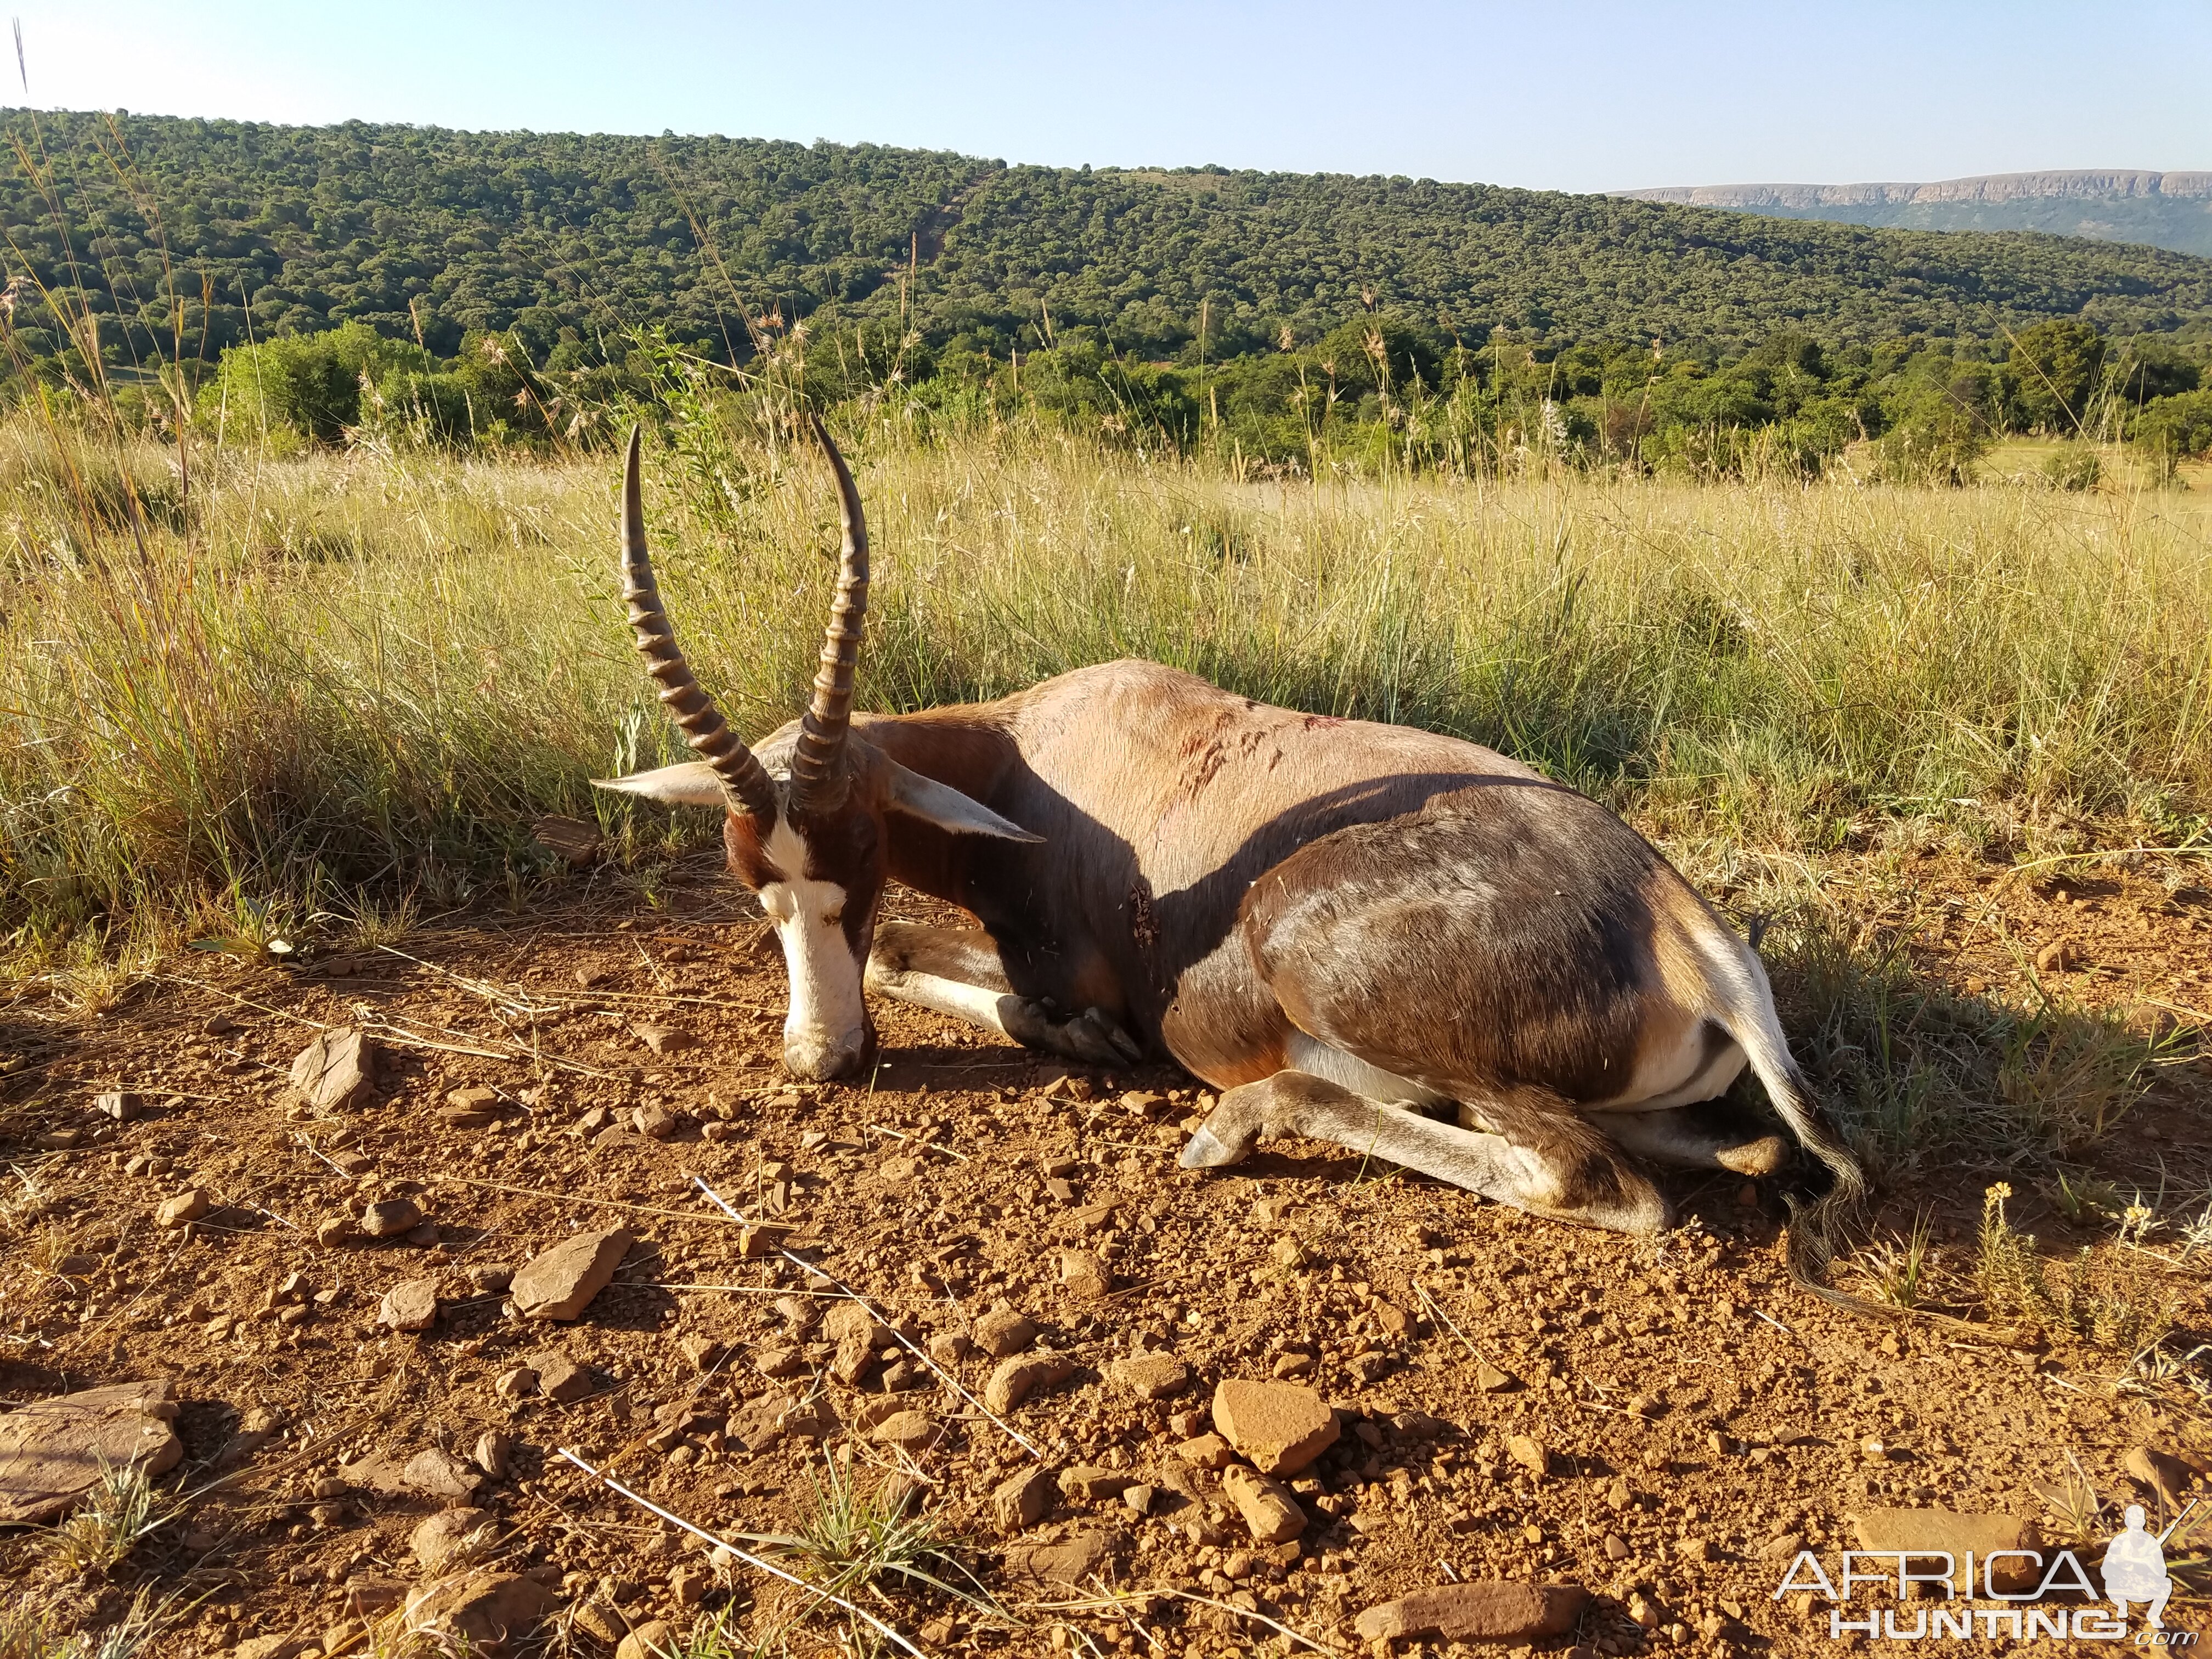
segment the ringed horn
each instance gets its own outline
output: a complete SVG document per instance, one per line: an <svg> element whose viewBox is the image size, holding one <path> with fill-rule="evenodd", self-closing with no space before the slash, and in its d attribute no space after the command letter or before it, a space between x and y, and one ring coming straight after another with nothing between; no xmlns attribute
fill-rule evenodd
<svg viewBox="0 0 2212 1659"><path fill-rule="evenodd" d="M838 582L808 708L793 750L791 774L794 810L802 812L827 812L842 806L849 787L845 757L855 672L867 604L869 553L864 512L847 464L818 417L810 410L806 417L833 470L839 495L842 544Z"/></svg>
<svg viewBox="0 0 2212 1659"><path fill-rule="evenodd" d="M667 708L690 747L710 763L732 806L767 825L775 823L780 808L775 784L745 744L734 734L690 669L668 619L647 550L640 477L641 430L634 428L629 446L623 489L623 592L636 645ZM832 466L839 492L842 542L839 580L810 702L792 757L793 811L823 812L842 806L849 787L844 758L855 671L866 612L870 570L864 513L848 467L819 419L809 411L808 423Z"/></svg>

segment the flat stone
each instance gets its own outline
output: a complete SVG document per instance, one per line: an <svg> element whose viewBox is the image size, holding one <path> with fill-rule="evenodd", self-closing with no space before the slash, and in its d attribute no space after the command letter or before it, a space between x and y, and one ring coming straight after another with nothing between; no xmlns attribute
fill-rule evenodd
<svg viewBox="0 0 2212 1659"><path fill-rule="evenodd" d="M1312 1388L1282 1382L1227 1378L1217 1386L1211 1413L1216 1427L1235 1449L1263 1474L1293 1475L1303 1471L1340 1437L1340 1428L1335 1414Z"/></svg>
<svg viewBox="0 0 2212 1659"><path fill-rule="evenodd" d="M245 1639L229 1650L229 1659L294 1659L313 1644L307 1638L274 1634Z"/></svg>
<svg viewBox="0 0 2212 1659"><path fill-rule="evenodd" d="M471 1452L471 1461L489 1477L495 1480L504 1479L508 1473L515 1437L503 1430L489 1430L480 1434Z"/></svg>
<svg viewBox="0 0 2212 1659"><path fill-rule="evenodd" d="M493 1517L485 1510L470 1506L443 1510L428 1516L418 1524L410 1535L410 1547L417 1561L425 1571L436 1571L468 1543L472 1534L493 1522Z"/></svg>
<svg viewBox="0 0 2212 1659"><path fill-rule="evenodd" d="M653 1024L641 1024L632 1027L634 1034L652 1052L658 1055L665 1055L700 1047L700 1038L684 1028Z"/></svg>
<svg viewBox="0 0 2212 1659"><path fill-rule="evenodd" d="M179 1194L161 1204L156 1211L156 1220L162 1227L176 1227L200 1219L209 1213L212 1206L211 1199L204 1190L193 1188Z"/></svg>
<svg viewBox="0 0 2212 1659"><path fill-rule="evenodd" d="M574 1626L603 1646L614 1647L630 1632L628 1621L618 1610L604 1601L591 1601L575 1607L571 1616Z"/></svg>
<svg viewBox="0 0 2212 1659"><path fill-rule="evenodd" d="M1059 1492L1053 1476L1046 1470L1036 1469L1018 1472L1000 1484L993 1492L991 1501L994 1515L1002 1531L1012 1534L1032 1526L1049 1510Z"/></svg>
<svg viewBox="0 0 2212 1659"><path fill-rule="evenodd" d="M1486 1360L1480 1360L1476 1365L1475 1380L1477 1387L1484 1392L1498 1393L1512 1390L1520 1386L1518 1377L1499 1369Z"/></svg>
<svg viewBox="0 0 2212 1659"><path fill-rule="evenodd" d="M335 1248L357 1242L362 1236L356 1220L350 1216L336 1215L324 1217L316 1224L315 1235L318 1244L324 1248Z"/></svg>
<svg viewBox="0 0 2212 1659"><path fill-rule="evenodd" d="M673 1628L665 1620L655 1619L633 1628L617 1646L615 1659L662 1659L665 1655L677 1650L678 1642Z"/></svg>
<svg viewBox="0 0 2212 1659"><path fill-rule="evenodd" d="M465 1461L441 1449L429 1448L417 1453L405 1463L401 1479L409 1490L443 1498L466 1498L473 1496L483 1479L481 1472Z"/></svg>
<svg viewBox="0 0 2212 1659"><path fill-rule="evenodd" d="M439 1580L408 1595L404 1621L409 1631L479 1648L503 1649L527 1636L557 1606L555 1594L532 1579L520 1575L473 1570Z"/></svg>
<svg viewBox="0 0 2212 1659"><path fill-rule="evenodd" d="M500 1097L496 1090L480 1085L458 1087L447 1091L445 1099L447 1106L463 1110L496 1109Z"/></svg>
<svg viewBox="0 0 2212 1659"><path fill-rule="evenodd" d="M144 1102L142 1096L131 1091L110 1091L96 1095L94 1105L94 1111L118 1122L136 1121L143 1114Z"/></svg>
<svg viewBox="0 0 2212 1659"><path fill-rule="evenodd" d="M1002 1309L986 1313L974 1323L973 1337L975 1346L994 1358L1006 1358L1026 1350L1035 1340L1038 1330L1034 1322L1018 1313Z"/></svg>
<svg viewBox="0 0 2212 1659"><path fill-rule="evenodd" d="M372 1616L402 1605L410 1587L404 1580L378 1574L358 1574L347 1577L343 1586L341 1606L347 1614L357 1616Z"/></svg>
<svg viewBox="0 0 2212 1659"><path fill-rule="evenodd" d="M867 1338L853 1336L839 1342L830 1365L830 1375L848 1385L857 1386L874 1364L877 1358L874 1346Z"/></svg>
<svg viewBox="0 0 2212 1659"><path fill-rule="evenodd" d="M847 1300L835 1304L823 1320L822 1331L825 1339L834 1342L856 1340L871 1346L880 1346L884 1340L882 1327L866 1308L856 1302Z"/></svg>
<svg viewBox="0 0 2212 1659"><path fill-rule="evenodd" d="M681 1128L682 1120L674 1113L659 1106L642 1106L635 1109L631 1115L632 1126L641 1136L657 1141L666 1141L675 1137Z"/></svg>
<svg viewBox="0 0 2212 1659"><path fill-rule="evenodd" d="M289 1072L292 1087L304 1103L315 1109L333 1111L361 1104L374 1086L377 1057L375 1046L359 1031L346 1027L320 1032L296 1055Z"/></svg>
<svg viewBox="0 0 2212 1659"><path fill-rule="evenodd" d="M1092 1251L1082 1249L1063 1249L1060 1254L1060 1279L1065 1290L1079 1299L1097 1299L1108 1294L1111 1288L1111 1273L1103 1260Z"/></svg>
<svg viewBox="0 0 2212 1659"><path fill-rule="evenodd" d="M1540 1441L1525 1435L1511 1435L1505 1439L1504 1449L1510 1460L1540 1478L1548 1474L1550 1468L1550 1452Z"/></svg>
<svg viewBox="0 0 2212 1659"><path fill-rule="evenodd" d="M1425 1638L1518 1643L1560 1635L1572 1628L1588 1601L1588 1593L1579 1586L1498 1581L1477 1581L1433 1587L1369 1609L1358 1616L1355 1627L1361 1639L1370 1642Z"/></svg>
<svg viewBox="0 0 2212 1659"><path fill-rule="evenodd" d="M1117 1497L1137 1480L1137 1477L1128 1472L1078 1464L1063 1470L1058 1480L1060 1490L1071 1498L1089 1500Z"/></svg>
<svg viewBox="0 0 2212 1659"><path fill-rule="evenodd" d="M1191 1374L1187 1364L1171 1355L1161 1352L1132 1356L1114 1361L1105 1367L1106 1379L1142 1400L1154 1401L1170 1398L1183 1391L1190 1384Z"/></svg>
<svg viewBox="0 0 2212 1659"><path fill-rule="evenodd" d="M754 1351L752 1364L761 1375L774 1379L787 1378L805 1369L805 1358L801 1350L795 1346L778 1344L762 1347Z"/></svg>
<svg viewBox="0 0 2212 1659"><path fill-rule="evenodd" d="M517 1310L526 1317L561 1321L574 1320L609 1282L635 1241L626 1231L615 1230L575 1235L532 1259L514 1279L509 1291Z"/></svg>
<svg viewBox="0 0 2212 1659"><path fill-rule="evenodd" d="M1075 1368L1073 1361L1064 1355L1048 1352L1025 1355L1006 1359L995 1368L986 1384L983 1401L994 1412L1010 1411L1038 1389L1058 1383L1072 1375Z"/></svg>
<svg viewBox="0 0 2212 1659"><path fill-rule="evenodd" d="M1262 1544L1280 1544L1298 1537L1307 1528L1307 1516L1285 1485L1238 1465L1232 1465L1222 1474L1222 1491L1234 1503L1255 1540Z"/></svg>
<svg viewBox="0 0 2212 1659"><path fill-rule="evenodd" d="M1972 1551L1977 1561L1987 1563L1997 1552L2035 1552L2041 1545L2034 1522L2003 1514L1954 1512L1938 1509L1881 1509L1852 1517L1860 1549L1868 1551L1950 1553L1957 1565L1959 1594L1975 1593L1965 1578L1964 1552ZM2002 1556L1989 1566L1997 1589L2015 1592L2036 1587L2040 1583L2040 1565L2029 1556ZM1918 1567L1932 1569L1934 1562L1921 1562Z"/></svg>
<svg viewBox="0 0 2212 1659"><path fill-rule="evenodd" d="M136 1463L149 1475L164 1474L181 1462L184 1448L172 1426L179 1409L172 1383L160 1381L118 1384L29 1402L0 1416L0 1525L33 1524L58 1517L100 1480L102 1469Z"/></svg>
<svg viewBox="0 0 2212 1659"><path fill-rule="evenodd" d="M439 1305L438 1281L428 1278L403 1280L386 1291L379 1309L378 1322L400 1332L416 1332L429 1328L437 1320Z"/></svg>
<svg viewBox="0 0 2212 1659"><path fill-rule="evenodd" d="M1126 1487L1121 1494L1123 1503L1139 1516L1149 1515L1158 1495L1158 1488L1152 1485L1141 1483Z"/></svg>
<svg viewBox="0 0 2212 1659"><path fill-rule="evenodd" d="M498 1398L510 1401L520 1401L537 1392L539 1385L538 1373L533 1369L526 1366L516 1366L501 1373L495 1382L494 1388Z"/></svg>
<svg viewBox="0 0 2212 1659"><path fill-rule="evenodd" d="M1089 1587L1093 1576L1107 1576L1115 1558L1127 1549L1127 1537L1119 1533L1085 1532L1060 1541L1013 1546L1005 1552L1005 1569L1009 1577L1044 1584L1060 1584L1073 1588Z"/></svg>
<svg viewBox="0 0 2212 1659"><path fill-rule="evenodd" d="M1218 1434L1206 1433L1184 1441L1175 1449L1176 1457L1194 1467L1216 1470L1226 1468L1235 1459L1234 1449Z"/></svg>
<svg viewBox="0 0 2212 1659"><path fill-rule="evenodd" d="M358 1222L359 1231L367 1237L376 1238L395 1237L410 1231L423 1222L422 1212L412 1200L398 1198L376 1201L365 1206Z"/></svg>
<svg viewBox="0 0 2212 1659"><path fill-rule="evenodd" d="M594 1384L589 1370L559 1351L543 1351L525 1357L525 1364L536 1374L538 1390L559 1403L570 1403L592 1392Z"/></svg>
<svg viewBox="0 0 2212 1659"><path fill-rule="evenodd" d="M939 1435L939 1425L928 1413L913 1410L902 1410L892 1413L868 1431L868 1437L875 1443L892 1445L910 1452L919 1452L932 1444Z"/></svg>
<svg viewBox="0 0 2212 1659"><path fill-rule="evenodd" d="M2123 1466L2127 1474L2161 1498L2170 1510L2179 1510L2182 1505L2184 1494L2195 1473L2181 1460L2149 1446L2137 1446L2128 1452Z"/></svg>
<svg viewBox="0 0 2212 1659"><path fill-rule="evenodd" d="M388 1453L376 1452L356 1462L341 1466L337 1473L351 1487L394 1495L408 1492L407 1463Z"/></svg>
<svg viewBox="0 0 2212 1659"><path fill-rule="evenodd" d="M847 1417L848 1425L855 1432L866 1433L901 1412L913 1408L893 1396L880 1396L860 1402Z"/></svg>
<svg viewBox="0 0 2212 1659"><path fill-rule="evenodd" d="M732 1413L726 1426L725 1434L750 1453L756 1454L772 1449L786 1437L782 1419L789 1402L772 1397L746 1404Z"/></svg>
<svg viewBox="0 0 2212 1659"><path fill-rule="evenodd" d="M727 1345L720 1340L701 1335L683 1337L678 1345L687 1361L694 1370L702 1372L711 1372L720 1362L727 1352Z"/></svg>

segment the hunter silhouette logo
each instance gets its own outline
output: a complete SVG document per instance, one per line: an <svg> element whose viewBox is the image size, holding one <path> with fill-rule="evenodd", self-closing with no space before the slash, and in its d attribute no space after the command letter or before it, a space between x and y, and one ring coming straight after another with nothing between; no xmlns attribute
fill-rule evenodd
<svg viewBox="0 0 2212 1659"><path fill-rule="evenodd" d="M2163 1546L2189 1512L2188 1509L2158 1535L2147 1532L2145 1510L2139 1505L2130 1505L2124 1513L2124 1529L2109 1543L2100 1567L2106 1598L2114 1604L2118 1619L2125 1620L2131 1603L2145 1603L2147 1626L2150 1631L2163 1631L2162 1614L2173 1587L2165 1566Z"/></svg>

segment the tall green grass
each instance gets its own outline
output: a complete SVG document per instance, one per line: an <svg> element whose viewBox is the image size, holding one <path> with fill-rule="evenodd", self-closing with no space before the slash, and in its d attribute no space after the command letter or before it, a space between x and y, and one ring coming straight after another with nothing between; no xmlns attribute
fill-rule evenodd
<svg viewBox="0 0 2212 1659"><path fill-rule="evenodd" d="M1830 844L1887 814L2134 821L2129 836L2171 834L2212 800L2212 557L2179 497L1759 485L1682 487L1575 477L1500 483L1243 483L1205 465L1143 460L1026 428L915 447L881 429L849 434L875 534L878 574L860 695L892 709L994 695L1079 665L1131 654L1175 663L1255 696L1319 711L1426 725L1505 748L1672 832L1723 834L1785 848ZM0 429L0 919L20 949L61 927L197 926L196 908L307 918L413 892L438 905L526 887L544 871L527 826L543 811L626 812L589 792L586 777L677 753L631 656L613 574L613 461L547 464L356 452L277 461L236 450L198 459L189 508L177 499L167 451L16 424ZM684 426L648 449L647 507L676 618L694 661L742 731L765 731L799 708L816 650L837 539L827 475L810 453L737 418Z"/></svg>

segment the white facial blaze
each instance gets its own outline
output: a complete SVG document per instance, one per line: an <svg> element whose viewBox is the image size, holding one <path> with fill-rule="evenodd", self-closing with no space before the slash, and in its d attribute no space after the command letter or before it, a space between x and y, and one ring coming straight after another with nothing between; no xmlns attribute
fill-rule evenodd
<svg viewBox="0 0 2212 1659"><path fill-rule="evenodd" d="M779 869L793 874L786 880L763 885L758 896L783 947L789 983L789 1008L785 1026L786 1066L800 1075L821 1079L833 1074L859 1053L866 1037L861 969L853 955L841 926L847 890L836 884L805 878L805 844L789 825L779 820L768 839L766 851Z"/></svg>

